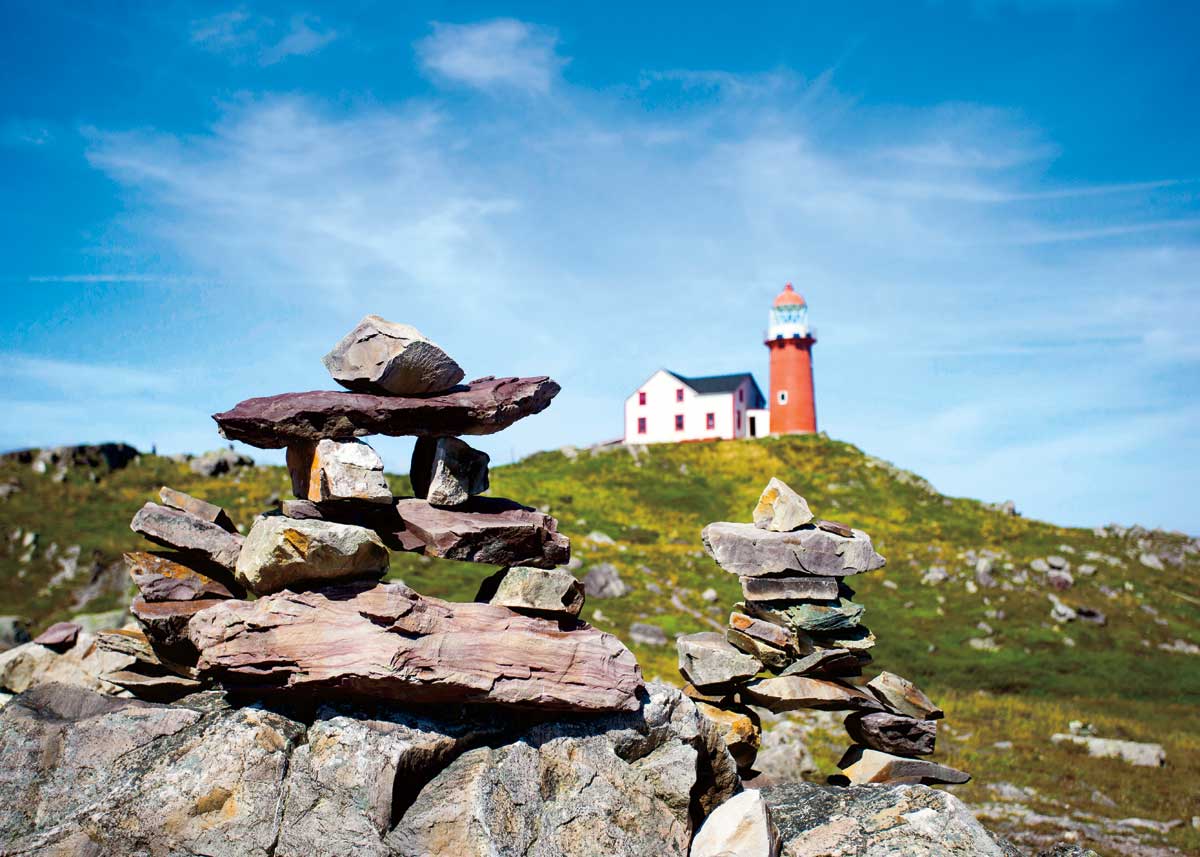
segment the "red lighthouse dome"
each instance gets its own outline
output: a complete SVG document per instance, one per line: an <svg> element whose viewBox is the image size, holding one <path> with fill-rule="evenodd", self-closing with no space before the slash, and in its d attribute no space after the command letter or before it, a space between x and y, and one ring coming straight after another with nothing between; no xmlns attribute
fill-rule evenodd
<svg viewBox="0 0 1200 857"><path fill-rule="evenodd" d="M773 306L778 307L789 305L797 305L804 306L806 303L803 297L797 293L791 283L787 283L781 293L775 298Z"/></svg>

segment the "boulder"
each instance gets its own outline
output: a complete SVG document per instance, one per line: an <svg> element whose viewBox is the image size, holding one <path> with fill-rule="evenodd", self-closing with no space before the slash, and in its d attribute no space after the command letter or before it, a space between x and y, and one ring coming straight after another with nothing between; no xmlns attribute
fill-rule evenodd
<svg viewBox="0 0 1200 857"><path fill-rule="evenodd" d="M226 600L193 616L188 635L201 654L198 669L227 686L306 698L329 693L420 703L492 702L561 711L636 710L642 681L635 657L614 637L572 620L524 616L500 606L476 603L457 604L422 597L404 585L357 582L299 593L286 590L251 602Z"/></svg>
<svg viewBox="0 0 1200 857"><path fill-rule="evenodd" d="M439 395L418 397L390 396L324 391L293 393L245 400L230 410L213 416L223 437L263 448L280 448L302 440L317 441L325 437L348 438L374 434L427 437L492 434L506 428L518 420L546 409L561 387L545 376L526 378L481 378Z"/></svg>
<svg viewBox="0 0 1200 857"><path fill-rule="evenodd" d="M502 606L521 612L578 617L585 600L583 585L570 573L563 569L544 569L518 566L501 570L484 581L475 600Z"/></svg>
<svg viewBox="0 0 1200 857"><path fill-rule="evenodd" d="M186 512L209 522L217 525L230 532L236 532L236 527L226 511L219 506L163 485L160 489L160 501L165 505Z"/></svg>
<svg viewBox="0 0 1200 857"><path fill-rule="evenodd" d="M410 325L388 321L376 315L368 315L323 358L323 362L333 379L349 390L387 395L407 395L436 393L448 390L463 380L464 373L460 366L439 347Z"/></svg>
<svg viewBox="0 0 1200 857"><path fill-rule="evenodd" d="M778 857L780 845L780 834L772 820L769 808L759 790L746 790L734 796L720 806L707 818L691 843L690 857Z"/></svg>
<svg viewBox="0 0 1200 857"><path fill-rule="evenodd" d="M1133 766L1160 767L1166 764L1166 754L1161 744L1099 738L1093 736L1057 733L1050 738L1055 744L1070 743L1085 747L1089 756L1100 758L1115 758Z"/></svg>
<svg viewBox="0 0 1200 857"><path fill-rule="evenodd" d="M129 573L144 600L148 602L185 601L204 599L239 597L245 594L240 586L231 587L170 558L146 552L136 551L123 554Z"/></svg>
<svg viewBox="0 0 1200 857"><path fill-rule="evenodd" d="M701 714L715 725L722 740L737 764L739 770L749 769L753 766L760 743L760 722L751 708L724 708L709 702L694 700L697 709Z"/></svg>
<svg viewBox="0 0 1200 857"><path fill-rule="evenodd" d="M441 509L422 499L404 499L397 502L395 508L413 548L420 550L426 555L461 561L508 566L530 566L550 569L569 561L570 545L568 538L557 531L557 522L553 517L502 498L476 497L456 509Z"/></svg>
<svg viewBox="0 0 1200 857"><path fill-rule="evenodd" d="M928 755L934 752L937 728L937 721L918 719L882 712L851 713L844 723L847 732L854 741L871 749L895 755L908 756Z"/></svg>
<svg viewBox="0 0 1200 857"><path fill-rule="evenodd" d="M881 710L881 704L869 694L840 682L797 675L790 675L763 679L747 684L742 690L742 697L775 713L779 713L801 709L813 709L843 711L864 710Z"/></svg>
<svg viewBox="0 0 1200 857"><path fill-rule="evenodd" d="M154 543L176 549L190 556L205 559L231 571L236 565L243 541L243 536L228 531L216 524L180 510L148 502L135 515L131 522L130 528Z"/></svg>
<svg viewBox="0 0 1200 857"><path fill-rule="evenodd" d="M235 569L238 581L256 594L261 595L310 584L361 577L380 577L387 571L390 557L386 547L376 534L366 528L317 520L297 520L279 516L267 516L258 519L247 536Z"/></svg>
<svg viewBox="0 0 1200 857"><path fill-rule="evenodd" d="M72 647L75 643L82 628L79 624L72 622L58 622L49 627L33 640L34 643L54 649L64 649Z"/></svg>
<svg viewBox="0 0 1200 857"><path fill-rule="evenodd" d="M773 477L764 490L753 512L753 522L756 527L775 532L790 532L812 521L814 517L805 499L780 480Z"/></svg>
<svg viewBox="0 0 1200 857"><path fill-rule="evenodd" d="M807 576L797 577L743 577L740 580L744 597L748 601L823 600L837 599L839 583L836 578Z"/></svg>
<svg viewBox="0 0 1200 857"><path fill-rule="evenodd" d="M848 538L808 525L795 531L782 533L763 530L751 524L719 522L707 525L701 533L706 552L725 570L743 577L755 577L803 574L826 577L843 577L884 567L884 558L875 552L867 535L857 530Z"/></svg>
<svg viewBox="0 0 1200 857"><path fill-rule="evenodd" d="M847 649L831 648L827 649L818 649L794 662L781 672L781 676L799 675L820 676L853 676L861 673L861 662L855 654Z"/></svg>
<svg viewBox="0 0 1200 857"><path fill-rule="evenodd" d="M612 563L600 563L592 566L584 577L583 584L588 597L603 599L621 597L632 591L632 587L621 579L618 569Z"/></svg>
<svg viewBox="0 0 1200 857"><path fill-rule="evenodd" d="M918 782L924 785L947 784L964 784L971 779L968 773L926 760L906 758L859 746L852 746L838 764L843 776L852 784L879 783Z"/></svg>
<svg viewBox="0 0 1200 857"><path fill-rule="evenodd" d="M211 477L223 475L237 469L254 466L253 459L245 455L237 453L231 449L222 449L207 452L189 461L189 468L192 472L202 476Z"/></svg>
<svg viewBox="0 0 1200 857"><path fill-rule="evenodd" d="M676 643L679 658L678 666L685 679L701 690L723 688L752 678L764 668L760 660L738 650L726 640L722 634L714 632L703 632L678 637Z"/></svg>
<svg viewBox="0 0 1200 857"><path fill-rule="evenodd" d="M898 675L885 671L867 683L867 688L890 709L894 712L917 719L934 720L942 718L944 714L925 694L910 681Z"/></svg>
<svg viewBox="0 0 1200 857"><path fill-rule="evenodd" d="M393 497L384 474L384 465L379 455L365 442L355 439L341 441L325 438L316 442L302 441L287 446L287 463L294 495L298 498L316 502L329 501L360 501L370 503L391 504Z"/></svg>
<svg viewBox="0 0 1200 857"><path fill-rule="evenodd" d="M489 487L489 456L455 437L419 438L415 445L409 474L415 497L425 499L434 506L459 506L472 497L486 492Z"/></svg>
<svg viewBox="0 0 1200 857"><path fill-rule="evenodd" d="M762 794L781 833L782 853L790 857L828 857L835 854L863 857L1021 857L1021 851L989 833L961 800L946 792L919 785L828 787L806 782L796 782L765 789Z"/></svg>

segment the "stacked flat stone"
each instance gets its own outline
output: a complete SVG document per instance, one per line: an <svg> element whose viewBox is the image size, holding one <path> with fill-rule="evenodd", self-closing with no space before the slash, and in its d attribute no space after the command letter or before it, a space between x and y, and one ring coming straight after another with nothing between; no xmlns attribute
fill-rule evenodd
<svg viewBox="0 0 1200 857"><path fill-rule="evenodd" d="M887 671L864 683L861 677L876 638L861 621L865 608L856 602L845 578L883 568L885 562L864 532L836 522L816 519L804 498L774 477L761 495L750 523L713 522L701 532L705 550L723 569L739 576L744 600L735 605L725 634L711 632L688 635L677 639L680 672L689 683L686 691L709 717L726 731L726 740L744 774L751 774L759 742L760 724L751 705L779 713L802 709L847 711L846 730L855 742L838 764L842 772L830 781L843 783L962 783L970 779L966 773L920 758L933 752L940 710L909 681Z"/></svg>
<svg viewBox="0 0 1200 857"><path fill-rule="evenodd" d="M491 434L547 407L560 388L550 378L483 378L464 384L460 365L415 328L368 315L323 358L330 375L350 392L293 393L245 401L214 417L223 436L264 448L285 448L295 499L257 518L244 539L221 508L169 488L135 515L131 528L173 553L126 555L139 593L131 608L156 659L181 680L180 694L214 681L230 690L280 694L333 693L420 703L483 702L575 711L636 710L642 681L635 658L617 639L578 620L584 590L569 572L558 567L569 559L569 542L553 518L509 500L481 496L488 488L488 456L462 440L463 435ZM422 596L401 583L380 583L389 568L390 549L502 567L483 581L477 602L460 605ZM416 497L393 497L381 458L361 437L373 434L418 436L410 476Z"/></svg>

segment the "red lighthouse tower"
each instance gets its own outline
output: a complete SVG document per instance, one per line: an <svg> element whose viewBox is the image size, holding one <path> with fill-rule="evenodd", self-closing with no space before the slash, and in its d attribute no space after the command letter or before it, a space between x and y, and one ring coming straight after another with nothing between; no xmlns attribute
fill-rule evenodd
<svg viewBox="0 0 1200 857"><path fill-rule="evenodd" d="M813 433L817 431L811 350L816 341L815 332L808 327L806 303L789 282L775 300L770 313L770 320L765 345L770 349L770 430L772 434Z"/></svg>

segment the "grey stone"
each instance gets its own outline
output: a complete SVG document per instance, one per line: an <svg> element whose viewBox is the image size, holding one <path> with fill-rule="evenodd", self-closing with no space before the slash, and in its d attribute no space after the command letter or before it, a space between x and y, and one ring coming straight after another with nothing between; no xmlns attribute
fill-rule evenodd
<svg viewBox="0 0 1200 857"><path fill-rule="evenodd" d="M389 552L377 535L367 528L316 520L298 520L280 516L258 518L247 537L234 570L238 581L254 593L261 595L303 585L362 577L381 577L389 567Z"/></svg>
<svg viewBox="0 0 1200 857"><path fill-rule="evenodd" d="M204 476L211 477L223 475L236 469L255 466L253 459L229 449L221 449L207 452L189 461L189 467L192 472Z"/></svg>
<svg viewBox="0 0 1200 857"><path fill-rule="evenodd" d="M811 634L835 634L851 631L859 626L864 606L850 601L836 600L824 603L757 602L747 607L753 615L764 617L768 621L794 630Z"/></svg>
<svg viewBox="0 0 1200 857"><path fill-rule="evenodd" d="M1051 569L1065 570L1069 568L1069 562L1063 557L1055 555L1046 557L1046 562Z"/></svg>
<svg viewBox="0 0 1200 857"><path fill-rule="evenodd" d="M449 390L463 380L464 373L460 366L439 347L410 325L387 321L376 315L368 315L323 358L324 365L335 381L351 391L397 395L424 394Z"/></svg>
<svg viewBox="0 0 1200 857"><path fill-rule="evenodd" d="M799 675L836 677L841 676L854 676L861 673L861 662L855 654L847 649L832 648L830 649L818 649L794 662L781 672L780 676Z"/></svg>
<svg viewBox="0 0 1200 857"><path fill-rule="evenodd" d="M937 721L917 719L883 712L854 713L845 720L846 731L855 742L885 753L904 756L928 755L934 752L937 728Z"/></svg>
<svg viewBox="0 0 1200 857"><path fill-rule="evenodd" d="M679 658L679 669L685 678L699 689L720 688L750 679L763 670L763 664L757 659L740 651L730 644L721 634L712 631L680 636L676 642Z"/></svg>
<svg viewBox="0 0 1200 857"><path fill-rule="evenodd" d="M189 513L148 501L135 515L130 525L131 529L154 543L179 550L190 556L197 557L210 561L228 570L234 570L244 541L241 535L229 532L217 524L205 520Z"/></svg>
<svg viewBox="0 0 1200 857"><path fill-rule="evenodd" d="M727 641L740 651L750 655L772 670L781 670L789 664L792 658L787 651L767 643L757 638L738 630L731 628L726 630L725 635Z"/></svg>
<svg viewBox="0 0 1200 857"><path fill-rule="evenodd" d="M563 569L543 569L527 567L515 567L501 570L484 581L475 600L503 606L520 611L577 617L585 601L583 585L569 572Z"/></svg>
<svg viewBox="0 0 1200 857"><path fill-rule="evenodd" d="M885 671L867 683L867 688L890 709L896 713L918 719L933 720L942 718L945 714L925 694L910 681L893 673Z"/></svg>
<svg viewBox="0 0 1200 857"><path fill-rule="evenodd" d="M583 584L588 597L603 599L622 597L632 591L631 586L621 579L619 572L612 563L600 563L592 566L584 577Z"/></svg>
<svg viewBox="0 0 1200 857"><path fill-rule="evenodd" d="M230 532L236 532L236 528L233 522L225 510L219 506L163 485L160 489L160 499L163 504L191 514L204 520L217 525Z"/></svg>
<svg viewBox="0 0 1200 857"><path fill-rule="evenodd" d="M759 529L752 524L717 522L704 527L702 538L706 551L725 570L743 577L755 577L803 574L840 577L883 568L884 558L874 551L868 535L855 530L852 538L846 538L809 525L793 532L779 533Z"/></svg>
<svg viewBox="0 0 1200 857"><path fill-rule="evenodd" d="M668 644L668 637L660 626L641 622L633 622L629 628L629 639L638 644L654 646L664 646Z"/></svg>
<svg viewBox="0 0 1200 857"><path fill-rule="evenodd" d="M801 577L748 577L742 576L740 580L744 598L749 601L816 600L826 600L838 598L838 582L837 578L807 576Z"/></svg>
<svg viewBox="0 0 1200 857"><path fill-rule="evenodd" d="M366 443L358 439L334 440L326 438L315 442L301 440L287 447L287 464L294 494L297 498L315 502L338 501L357 501L386 504L392 502L393 497L384 474L384 465L379 455Z"/></svg>
<svg viewBox="0 0 1200 857"><path fill-rule="evenodd" d="M869 710L879 710L883 707L873 696L841 682L797 675L790 675L757 680L746 685L741 692L744 698L773 712L779 713L801 709L815 709L840 711Z"/></svg>
<svg viewBox="0 0 1200 857"><path fill-rule="evenodd" d="M489 456L456 437L418 438L415 446L409 474L415 496L437 506L459 506L474 496L482 494L489 489Z"/></svg>
<svg viewBox="0 0 1200 857"><path fill-rule="evenodd" d="M837 765L851 784L917 782L925 785L946 784L964 784L970 780L970 774L926 760L906 758L859 746L850 747Z"/></svg>
<svg viewBox="0 0 1200 857"><path fill-rule="evenodd" d="M1166 764L1166 754L1161 744L1099 738L1093 736L1058 733L1051 737L1052 742L1058 744L1071 743L1085 747L1089 756L1100 758L1115 758L1133 766L1152 767L1160 767Z"/></svg>
<svg viewBox="0 0 1200 857"><path fill-rule="evenodd" d="M1039 573L1045 573L1049 571L1050 567L1046 560L1041 558L1037 558L1032 561L1029 566L1032 571Z"/></svg>
<svg viewBox="0 0 1200 857"><path fill-rule="evenodd" d="M805 499L780 480L773 477L764 490L753 513L753 524L758 528L775 532L789 532L811 522L814 517Z"/></svg>

